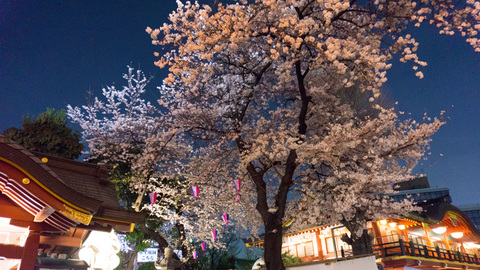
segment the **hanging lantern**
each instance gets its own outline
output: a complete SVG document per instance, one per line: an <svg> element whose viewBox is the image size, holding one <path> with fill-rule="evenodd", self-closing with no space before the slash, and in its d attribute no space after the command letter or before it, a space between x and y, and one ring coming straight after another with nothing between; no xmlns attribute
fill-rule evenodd
<svg viewBox="0 0 480 270"><path fill-rule="evenodd" d="M192 192L195 198L197 198L199 193L199 186L194 186L192 187L191 188Z"/></svg>
<svg viewBox="0 0 480 270"><path fill-rule="evenodd" d="M204 242L202 242L201 245L203 253L204 257L205 256L206 246L207 244Z"/></svg>
<svg viewBox="0 0 480 270"><path fill-rule="evenodd" d="M213 230L211 231L214 242L216 242L217 236L217 230Z"/></svg>
<svg viewBox="0 0 480 270"><path fill-rule="evenodd" d="M196 263L196 260L198 256L198 252L197 251L193 251L193 253L192 251L193 257Z"/></svg>
<svg viewBox="0 0 480 270"><path fill-rule="evenodd" d="M464 234L462 233L464 232L454 232L450 234L453 238L457 239L462 238Z"/></svg>
<svg viewBox="0 0 480 270"><path fill-rule="evenodd" d="M241 185L241 179L236 179L238 180L233 180L233 181L236 191L240 191Z"/></svg>
<svg viewBox="0 0 480 270"><path fill-rule="evenodd" d="M153 212L153 206L156 200L158 194L154 193L150 193L149 196L150 201L152 209Z"/></svg>
<svg viewBox="0 0 480 270"><path fill-rule="evenodd" d="M241 179L236 179L238 180L233 180L233 183L236 191L236 195L235 197L237 202L240 202L241 197L240 193L241 183Z"/></svg>
<svg viewBox="0 0 480 270"><path fill-rule="evenodd" d="M442 234L446 232L447 230L447 228L443 226L441 226L439 227L433 228L432 231L437 234Z"/></svg>
<svg viewBox="0 0 480 270"><path fill-rule="evenodd" d="M222 214L222 218L224 222L226 224L226 228L228 231L228 225L229 215L228 214L224 214L223 216Z"/></svg>

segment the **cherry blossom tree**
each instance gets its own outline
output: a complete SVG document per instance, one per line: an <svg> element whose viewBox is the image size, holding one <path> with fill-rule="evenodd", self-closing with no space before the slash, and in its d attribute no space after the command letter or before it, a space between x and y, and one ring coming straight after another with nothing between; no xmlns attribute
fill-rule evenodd
<svg viewBox="0 0 480 270"><path fill-rule="evenodd" d="M420 124L412 120L401 122L393 109L372 105L377 112L374 116L362 115L355 107L339 98L340 89L357 85L361 91L369 91L372 102L378 97L393 55L400 54L400 61L411 63L416 76L423 78L421 67L427 65L414 53L419 45L406 29L428 23L439 28L441 34L461 33L476 51L480 51L478 36L480 3L469 0L458 4L448 0L397 1L379 0L372 1L340 0L240 0L233 4L219 5L213 8L196 3L178 1L178 9L170 14L170 21L157 29L146 28L154 43L164 49L155 65L170 71L162 87L160 105L169 112L171 120L183 143L193 147L178 169L192 184L201 187L203 199L196 205L202 210L226 207L235 214L242 213L250 226L263 225L265 230L265 258L268 269L285 269L281 263L282 223L294 215L297 224L342 221L351 232L353 241L361 234L367 220L394 213L400 214L412 208L410 202L394 203L384 194L392 192L392 184L408 179L411 170L422 155L431 135L444 123L437 118ZM236 192L230 188L232 179L244 179L240 203L235 203Z"/></svg>
<svg viewBox="0 0 480 270"><path fill-rule="evenodd" d="M140 230L145 236L158 242L161 248L171 245L180 248L184 259L188 261L188 243L187 235L196 236L202 241L207 241L209 245L214 244L210 230L225 228L222 213L236 212L243 213L239 207L231 211L219 201L212 203L215 191L208 192L202 188L201 195L196 199L190 190L193 184L189 180L184 167L192 152L193 145L189 145L182 134L175 128L170 112L166 114L164 108L154 106L145 99L145 95L149 81L142 72L129 67L127 72L123 77L126 81L126 85L119 89L114 86L108 86L102 90L102 97L95 97L91 103L80 107L68 106L68 116L83 129L82 135L88 146L91 161L107 164L115 168L113 172L115 180L122 182L128 197L126 201L131 201L130 191L135 191L138 195L131 206L137 211L145 211L151 213L147 221L158 220L164 221L162 226L155 231L145 224L139 224ZM153 204L145 202L150 194L157 194L157 198ZM177 237L170 237L174 228L177 232ZM235 217L243 219L241 213ZM218 240L216 245L223 245ZM230 226L236 222L231 220ZM223 238L220 233L218 239Z"/></svg>
<svg viewBox="0 0 480 270"><path fill-rule="evenodd" d="M116 182L122 194L121 199L126 207L132 207L137 211L151 211L156 210L159 214L149 217L147 222L156 225L139 224L138 232L153 240L157 241L162 249L172 244L168 235L154 229L165 220L167 228L177 227L181 241L186 241L183 225L172 221L169 226L167 218L177 211L178 198L183 196L181 192L174 189L182 184L180 180L173 177L177 173L164 171L158 164L170 167L182 157L185 149L179 146L175 139L175 130L170 129L161 112L144 99L149 81L142 72L129 67L127 72L123 77L126 81L126 85L119 89L114 86L105 87L102 91L103 98L95 97L90 104L79 107L68 106L68 115L74 123L78 123L83 130L82 135L87 144L90 155L88 159L93 162L107 164L114 168L111 179ZM149 193L158 193L159 200L152 206L144 204Z"/></svg>

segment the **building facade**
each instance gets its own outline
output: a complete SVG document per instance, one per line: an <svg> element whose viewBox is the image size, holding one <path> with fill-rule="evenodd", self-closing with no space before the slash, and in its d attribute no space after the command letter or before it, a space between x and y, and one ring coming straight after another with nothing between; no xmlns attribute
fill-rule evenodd
<svg viewBox="0 0 480 270"><path fill-rule="evenodd" d="M395 200L412 199L424 210L420 212L415 212L401 218L387 218L368 222L368 229L372 237L372 243L373 251L377 258L377 263L386 269L409 269L413 268L432 269L480 269L479 251L480 245L480 233L472 220L480 219L480 208L466 208L464 212L451 204L452 200L448 188L430 187L427 178L419 178L399 185L395 194L389 195ZM340 224L335 225L320 226L284 235L282 251L301 258L303 261L340 260L352 255L351 246L342 240L342 236L350 233ZM249 245L262 246L263 241L257 241Z"/></svg>
<svg viewBox="0 0 480 270"><path fill-rule="evenodd" d="M108 171L100 166L30 152L0 134L0 269L16 269L23 270L46 269L57 269L61 266L65 269L87 269L88 265L84 261L72 259L90 232L95 231L111 232L113 230L120 232L128 232L132 230L135 223L143 223L145 219L144 214L123 210L118 203L114 185L108 181Z"/></svg>

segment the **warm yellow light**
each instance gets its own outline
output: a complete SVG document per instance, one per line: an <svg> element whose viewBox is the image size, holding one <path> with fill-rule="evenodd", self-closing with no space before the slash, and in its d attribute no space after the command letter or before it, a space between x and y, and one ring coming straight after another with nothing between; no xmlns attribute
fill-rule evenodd
<svg viewBox="0 0 480 270"><path fill-rule="evenodd" d="M97 269L108 270L113 270L119 263L119 257L115 254L119 252L120 244L118 238L113 231L109 233L104 232L92 231L87 239L84 243L84 247L80 250L79 254L79 258L87 262L91 268Z"/></svg>
<svg viewBox="0 0 480 270"><path fill-rule="evenodd" d="M9 225L11 220L12 219L8 218L0 217L0 225Z"/></svg>
<svg viewBox="0 0 480 270"><path fill-rule="evenodd" d="M379 221L379 224L384 225L388 224L387 223L387 220L383 219Z"/></svg>
<svg viewBox="0 0 480 270"><path fill-rule="evenodd" d="M390 224L389 222L389 227L394 228L398 225L397 224L396 222L391 222Z"/></svg>
<svg viewBox="0 0 480 270"><path fill-rule="evenodd" d="M82 247L78 253L79 259L85 261L90 267L91 265L92 267L95 256L95 253L93 249L90 247Z"/></svg>
<svg viewBox="0 0 480 270"><path fill-rule="evenodd" d="M405 229L405 225L401 224L402 225L398 225L398 229L403 230Z"/></svg>
<svg viewBox="0 0 480 270"><path fill-rule="evenodd" d="M472 242L465 242L467 243L463 243L464 247L468 248L469 249L473 249L477 248L476 249L480 248L480 245L477 244Z"/></svg>
<svg viewBox="0 0 480 270"><path fill-rule="evenodd" d="M120 262L120 258L116 255L111 255L109 258L110 267L115 268L118 266Z"/></svg>
<svg viewBox="0 0 480 270"><path fill-rule="evenodd" d="M433 228L432 230L434 233L441 234L445 233L447 230L447 228L442 226L442 227Z"/></svg>
<svg viewBox="0 0 480 270"><path fill-rule="evenodd" d="M454 238L459 239L457 238L462 238L463 236L463 232L453 232L455 233L451 233L451 236Z"/></svg>

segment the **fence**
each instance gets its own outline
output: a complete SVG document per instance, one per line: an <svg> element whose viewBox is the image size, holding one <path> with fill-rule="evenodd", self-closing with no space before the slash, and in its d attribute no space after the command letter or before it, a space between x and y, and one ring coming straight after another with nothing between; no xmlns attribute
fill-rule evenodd
<svg viewBox="0 0 480 270"><path fill-rule="evenodd" d="M427 258L432 258L442 260L461 262L475 264L480 265L480 261L476 254L473 255L456 251L450 251L450 250L413 243L412 241L408 242L402 240L398 240L400 241L381 244L374 245L373 250L377 258L380 258L396 256L411 256Z"/></svg>

